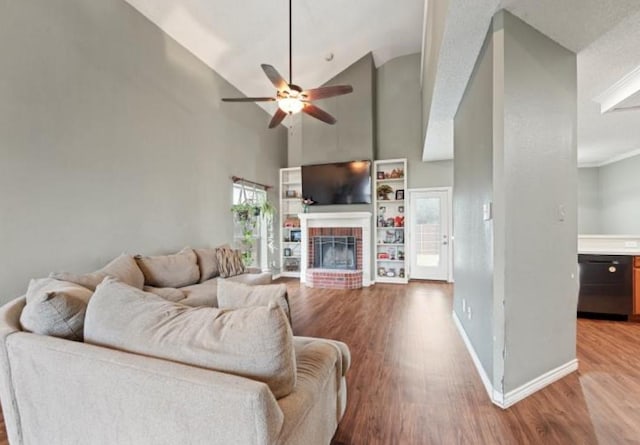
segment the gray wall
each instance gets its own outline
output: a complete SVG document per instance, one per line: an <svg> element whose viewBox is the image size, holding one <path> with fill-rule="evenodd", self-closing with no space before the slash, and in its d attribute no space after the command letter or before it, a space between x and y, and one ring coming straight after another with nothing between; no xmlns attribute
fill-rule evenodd
<svg viewBox="0 0 640 445"><path fill-rule="evenodd" d="M579 234L634 235L640 234L640 175L640 154L632 157L596 168L579 168Z"/></svg>
<svg viewBox="0 0 640 445"><path fill-rule="evenodd" d="M456 238L454 307L495 389L505 394L555 368L575 359L577 284L576 274L577 228L576 101L576 56L507 12L501 11L495 15L490 33L455 119L455 137L454 234ZM491 199L493 205L493 220L484 222L481 207ZM463 297L471 307L471 320L461 312Z"/></svg>
<svg viewBox="0 0 640 445"><path fill-rule="evenodd" d="M286 129L267 130L269 116L254 105L221 104L220 97L240 95L237 90L121 0L42 0L22 2L3 2L0 18L0 53L3 57L0 84L0 301L6 301L24 291L30 277L41 277L54 270L87 271L97 268L123 251L150 254L175 251L183 246L214 245L232 240L230 174L277 185L279 168L286 165ZM277 189L271 199L277 200Z"/></svg>
<svg viewBox="0 0 640 445"><path fill-rule="evenodd" d="M601 222L600 218L601 204L600 177L600 168L595 167L593 168L578 168L578 234L598 234L602 233Z"/></svg>
<svg viewBox="0 0 640 445"><path fill-rule="evenodd" d="M493 382L493 331L494 327L493 306L493 233L491 221L483 221L483 205L493 200L493 132L492 121L493 65L493 41L490 33L481 51L473 73L456 114L454 124L454 177L455 183L453 200L455 248L454 253L454 267L455 287L454 310L468 335L489 378ZM471 320L463 311L463 299L472 310Z"/></svg>
<svg viewBox="0 0 640 445"><path fill-rule="evenodd" d="M576 271L577 235L577 170L576 137L577 116L576 55L569 51L509 13L504 12L504 19L504 202L495 201L496 206L504 205L505 212L504 287L505 317L505 363L504 392L508 392L552 369L567 363L576 357L576 327L577 287Z"/></svg>
<svg viewBox="0 0 640 445"><path fill-rule="evenodd" d="M413 54L393 59L378 68L376 81L377 98L376 115L377 129L376 133L377 149L376 159L407 158L408 166L407 178L409 188L453 186L453 161L422 162L422 120L420 85L420 54Z"/></svg>

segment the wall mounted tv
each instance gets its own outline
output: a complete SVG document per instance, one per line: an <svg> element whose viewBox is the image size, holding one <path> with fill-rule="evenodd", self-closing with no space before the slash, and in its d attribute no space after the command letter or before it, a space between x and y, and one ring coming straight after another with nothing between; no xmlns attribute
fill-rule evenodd
<svg viewBox="0 0 640 445"><path fill-rule="evenodd" d="M371 160L336 163L309 165L303 165L301 169L302 177L302 191L303 197L312 199L315 205L354 204L371 204Z"/></svg>

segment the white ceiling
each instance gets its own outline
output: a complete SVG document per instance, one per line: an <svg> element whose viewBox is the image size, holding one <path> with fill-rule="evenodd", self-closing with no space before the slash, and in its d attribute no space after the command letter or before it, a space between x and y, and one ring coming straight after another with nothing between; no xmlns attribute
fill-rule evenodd
<svg viewBox="0 0 640 445"><path fill-rule="evenodd" d="M247 96L263 96L275 94L275 90L259 67L264 62L272 65L288 80L288 0L125 0ZM294 0L293 8L293 82L306 89L320 86L371 51L378 66L395 57L420 52L422 36L423 0L403 0L399 2L384 0ZM267 111L273 111L274 104L262 103ZM327 63L325 56L333 53L333 60Z"/></svg>
<svg viewBox="0 0 640 445"><path fill-rule="evenodd" d="M497 10L504 8L568 48L578 53L578 155L580 164L601 164L624 153L640 149L640 133L637 129L640 111L625 111L602 116L593 112L599 108L592 99L640 64L640 53L637 49L640 41L640 29L637 14L640 9L640 0L487 0L449 0L449 8L429 120L435 124L428 131L423 158L427 160L450 159L454 156L452 144L437 142L451 139L440 134L445 122L453 119L493 15Z"/></svg>
<svg viewBox="0 0 640 445"><path fill-rule="evenodd" d="M437 69L435 86L424 153L424 160L449 159L453 157L452 122L494 12L503 7L566 47L578 53L578 145L579 163L583 165L600 165L640 150L640 110L617 112L601 115L594 99L640 64L640 0L449 0L448 14ZM125 0L247 96L272 95L273 88L260 69L261 62L276 66L283 76L288 77L288 0ZM393 58L421 51L424 0L403 0L399 2L384 0L294 0L293 5L293 81L306 89L319 86L341 72L368 52L372 52L377 66ZM274 104L262 103L264 109L272 113ZM332 62L324 59L333 53Z"/></svg>

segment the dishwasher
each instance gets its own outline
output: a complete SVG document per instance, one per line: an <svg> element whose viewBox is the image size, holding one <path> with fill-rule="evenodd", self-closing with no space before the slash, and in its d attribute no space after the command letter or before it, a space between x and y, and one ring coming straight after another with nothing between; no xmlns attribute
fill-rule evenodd
<svg viewBox="0 0 640 445"><path fill-rule="evenodd" d="M626 319L632 313L633 297L633 257L622 255L603 255L581 254L578 256L580 280L580 287L578 303L578 315L588 316L592 314Z"/></svg>

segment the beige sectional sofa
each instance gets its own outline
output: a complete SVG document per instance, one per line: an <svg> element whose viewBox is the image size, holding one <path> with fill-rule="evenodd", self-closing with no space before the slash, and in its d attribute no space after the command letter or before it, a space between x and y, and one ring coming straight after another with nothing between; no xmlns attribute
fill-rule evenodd
<svg viewBox="0 0 640 445"><path fill-rule="evenodd" d="M186 341L187 357L203 345L214 345L229 337L229 329L251 329L251 314L273 314L286 320L283 309L273 304L263 308L217 309L217 277L179 288L185 296L176 303L142 290L155 283L145 275L143 284L129 260L120 260L119 267L75 277L94 291L87 304L87 323L84 327L85 342L28 332L20 322L29 295L13 300L0 308L0 397L10 444L261 444L302 445L329 444L346 407L346 374L350 365L350 351L344 343L324 339L293 337L288 322L279 322L280 332L287 336L294 375L288 381L289 389L275 397L272 383L244 376L239 371L227 372L216 370L215 353L212 364L199 363L200 354L195 355L196 365L175 358L185 354L184 348L175 346L190 332L196 332ZM149 318L137 330L135 311L144 310L147 300L159 319ZM234 281L265 283L267 276L244 273ZM112 288L120 289L119 300L110 293ZM164 354L168 345L179 355ZM213 340L202 337L215 335L216 329L222 334ZM235 341L245 338L236 332ZM174 343L166 343L172 334Z"/></svg>

